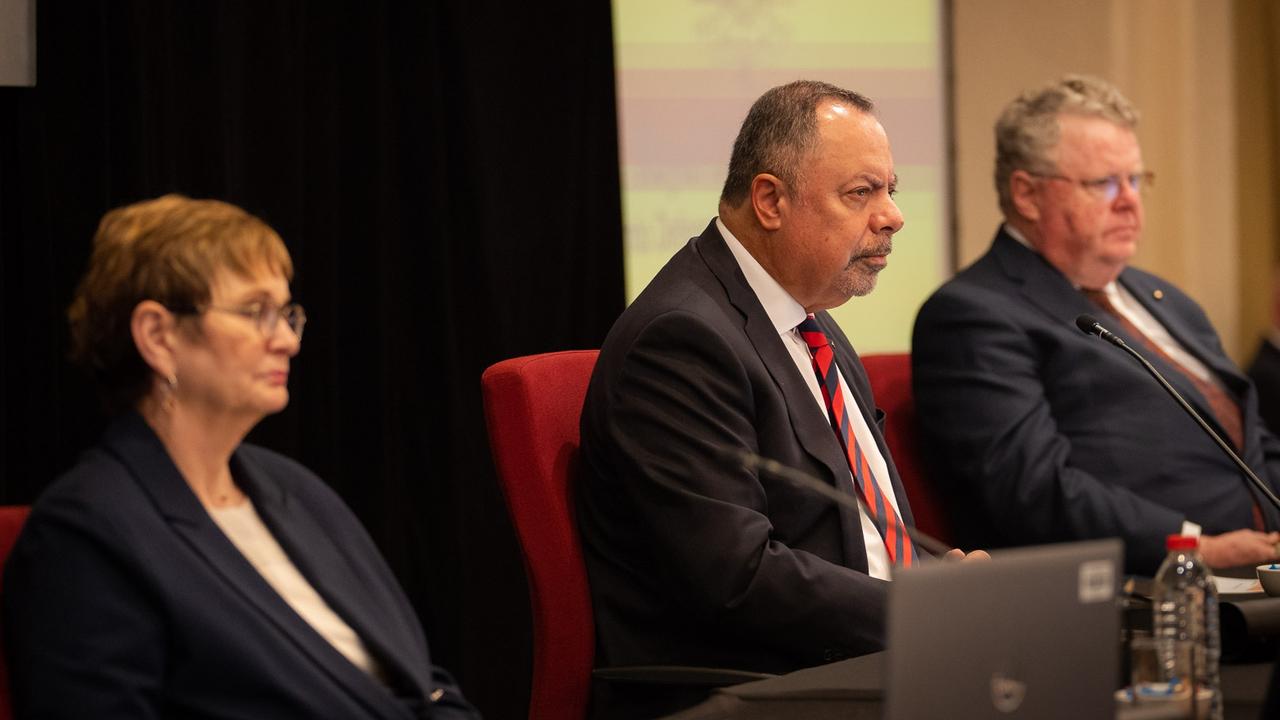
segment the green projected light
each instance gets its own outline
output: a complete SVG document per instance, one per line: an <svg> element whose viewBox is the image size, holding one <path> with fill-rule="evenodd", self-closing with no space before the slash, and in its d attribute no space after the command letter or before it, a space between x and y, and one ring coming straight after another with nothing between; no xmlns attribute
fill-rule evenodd
<svg viewBox="0 0 1280 720"><path fill-rule="evenodd" d="M659 268L715 216L733 139L751 103L768 88L800 78L822 80L863 93L873 99L892 146L899 183L898 203L907 221L874 293L831 311L860 352L906 352L918 305L943 281L946 268L945 142L940 0L904 0L893 3L841 0L613 0L614 33L618 86L628 302L642 290Z"/></svg>

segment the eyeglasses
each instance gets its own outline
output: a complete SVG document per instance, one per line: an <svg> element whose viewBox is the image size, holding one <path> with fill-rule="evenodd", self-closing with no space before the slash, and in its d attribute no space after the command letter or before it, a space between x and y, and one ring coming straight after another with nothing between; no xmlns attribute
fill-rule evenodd
<svg viewBox="0 0 1280 720"><path fill-rule="evenodd" d="M301 341L307 318L303 307L297 303L290 303L283 306L262 302L254 302L241 306L218 306L208 305L201 307L168 307L170 311L182 314L198 314L208 311L217 311L235 314L253 321L264 338L269 338L274 335L278 321L283 319L296 337Z"/></svg>
<svg viewBox="0 0 1280 720"><path fill-rule="evenodd" d="M1105 177L1093 179L1080 179L1054 174L1030 173L1034 176L1049 179L1060 180L1076 184L1094 196L1109 203L1114 201L1118 197L1122 183L1126 183L1136 193L1154 186L1155 174L1152 170L1124 175L1110 175Z"/></svg>

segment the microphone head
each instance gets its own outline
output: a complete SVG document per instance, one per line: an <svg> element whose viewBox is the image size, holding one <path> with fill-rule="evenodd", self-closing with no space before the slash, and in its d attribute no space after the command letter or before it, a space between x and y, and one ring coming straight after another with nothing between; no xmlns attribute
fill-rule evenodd
<svg viewBox="0 0 1280 720"><path fill-rule="evenodd" d="M1081 314L1076 318L1075 323L1078 328L1086 334L1093 335L1100 335L1100 326L1098 322L1092 315L1086 314Z"/></svg>

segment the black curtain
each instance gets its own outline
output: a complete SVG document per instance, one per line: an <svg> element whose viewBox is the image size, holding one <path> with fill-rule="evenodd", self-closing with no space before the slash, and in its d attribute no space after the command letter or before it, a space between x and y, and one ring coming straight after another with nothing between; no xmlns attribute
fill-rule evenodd
<svg viewBox="0 0 1280 720"><path fill-rule="evenodd" d="M294 364L291 407L261 424L250 438L301 460L333 485L368 527L419 609L436 660L453 670L467 695L492 718L521 717L529 694L529 616L523 568L488 454L479 385L482 369L507 356L598 345L622 306L621 220L609 2L460 0L322 3L290 0L203 3L103 0L41 3L38 8L38 85L0 90L0 503L28 503L92 441L104 425L91 388L68 364L65 309L84 266L97 219L111 207L169 192L229 200L262 217L283 235L296 263L294 295L308 310L307 340Z"/></svg>

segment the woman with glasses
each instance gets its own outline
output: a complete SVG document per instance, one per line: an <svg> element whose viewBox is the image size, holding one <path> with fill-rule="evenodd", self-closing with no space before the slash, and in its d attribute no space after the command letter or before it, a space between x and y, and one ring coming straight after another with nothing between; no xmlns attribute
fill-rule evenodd
<svg viewBox="0 0 1280 720"><path fill-rule="evenodd" d="M287 406L290 362L298 352L307 316L290 296L291 260L279 236L259 219L228 203L170 195L110 211L98 228L89 265L69 311L74 358L92 372L115 419L100 442L39 498L7 564L4 581L4 638L16 716L120 718L467 718L477 716L444 672L432 666L421 627L402 590L364 529L336 495L312 473L284 456L241 441L262 418Z"/></svg>

